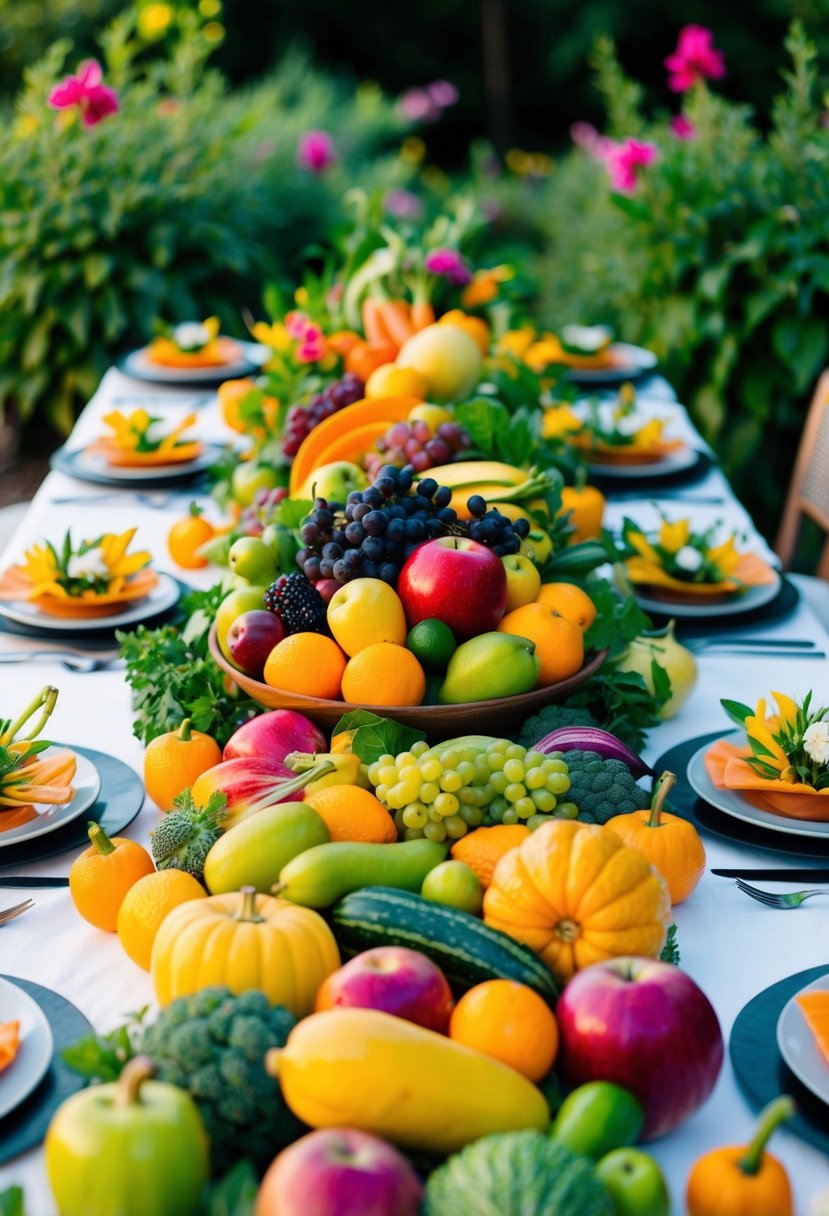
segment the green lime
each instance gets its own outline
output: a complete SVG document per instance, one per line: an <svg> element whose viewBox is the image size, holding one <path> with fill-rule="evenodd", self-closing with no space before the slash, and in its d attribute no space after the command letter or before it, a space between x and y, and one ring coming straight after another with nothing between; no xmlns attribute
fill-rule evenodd
<svg viewBox="0 0 829 1216"><path fill-rule="evenodd" d="M406 642L407 647L421 663L433 670L444 670L456 648L456 640L450 628L443 622L437 619L431 618L418 623L409 632Z"/></svg>

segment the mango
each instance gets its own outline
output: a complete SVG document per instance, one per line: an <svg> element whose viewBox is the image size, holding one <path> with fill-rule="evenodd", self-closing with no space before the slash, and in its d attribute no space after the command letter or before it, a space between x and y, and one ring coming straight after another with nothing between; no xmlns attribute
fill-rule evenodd
<svg viewBox="0 0 829 1216"><path fill-rule="evenodd" d="M479 635L462 644L455 652L450 660L443 685L439 691L438 697L440 704L461 704L517 695L531 691L536 685L539 676L540 664L532 640L505 633L492 632Z"/></svg>
<svg viewBox="0 0 829 1216"><path fill-rule="evenodd" d="M313 808L301 802L284 802L267 807L228 830L216 841L207 854L204 867L205 883L211 894L225 894L251 884L259 893L268 893L285 865L306 850L328 842L330 838L326 824Z"/></svg>

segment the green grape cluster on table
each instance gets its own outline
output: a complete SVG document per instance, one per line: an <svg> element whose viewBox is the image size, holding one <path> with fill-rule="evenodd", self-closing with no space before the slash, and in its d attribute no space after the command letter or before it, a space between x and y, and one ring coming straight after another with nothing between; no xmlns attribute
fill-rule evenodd
<svg viewBox="0 0 829 1216"><path fill-rule="evenodd" d="M384 755L368 767L368 775L378 798L393 814L398 831L404 839L457 840L478 826L525 823L532 829L549 814L575 819L579 808L563 799L570 785L568 767L561 753L543 754L506 740L484 736L466 736L429 747L424 740L396 756Z"/></svg>

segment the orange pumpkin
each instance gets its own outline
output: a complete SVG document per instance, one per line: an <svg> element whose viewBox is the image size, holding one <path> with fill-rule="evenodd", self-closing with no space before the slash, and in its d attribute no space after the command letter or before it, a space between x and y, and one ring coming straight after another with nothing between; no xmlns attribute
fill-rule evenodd
<svg viewBox="0 0 829 1216"><path fill-rule="evenodd" d="M658 784L651 808L613 817L604 825L617 833L626 844L641 851L651 862L667 882L672 904L676 905L687 899L699 883L706 866L706 853L700 837L693 824L679 816L665 813L662 809L668 793L677 780L674 774L665 772Z"/></svg>
<svg viewBox="0 0 829 1216"><path fill-rule="evenodd" d="M138 843L122 837L110 838L97 822L89 822L88 833L91 845L73 861L69 874L69 888L71 897L79 914L93 926L111 932L116 932L118 911L127 893L140 878L154 871L154 864L148 852Z"/></svg>
<svg viewBox="0 0 829 1216"><path fill-rule="evenodd" d="M165 812L172 810L175 798L186 789L190 788L203 773L222 762L222 753L216 742L209 735L191 729L191 719L185 719L178 731L171 731L157 737L148 744L144 759L144 779L147 793L160 809Z"/></svg>
<svg viewBox="0 0 829 1216"><path fill-rule="evenodd" d="M613 830L573 820L555 819L539 828L498 862L484 900L484 922L534 949L562 985L583 967L618 955L658 956L665 943L670 904L666 883L640 851L627 846Z"/></svg>
<svg viewBox="0 0 829 1216"><path fill-rule="evenodd" d="M688 1216L794 1216L794 1203L788 1175L782 1164L765 1150L766 1143L779 1124L795 1112L791 1097L783 1096L770 1103L761 1114L754 1138L747 1147L728 1147L716 1149L706 1154L695 1163L688 1178L686 1194L686 1209Z"/></svg>
<svg viewBox="0 0 829 1216"><path fill-rule="evenodd" d="M604 495L595 487L585 484L580 486L563 486L561 492L562 507L557 514L561 516L570 514L570 522L575 530L569 543L579 543L588 539L600 538L606 502Z"/></svg>

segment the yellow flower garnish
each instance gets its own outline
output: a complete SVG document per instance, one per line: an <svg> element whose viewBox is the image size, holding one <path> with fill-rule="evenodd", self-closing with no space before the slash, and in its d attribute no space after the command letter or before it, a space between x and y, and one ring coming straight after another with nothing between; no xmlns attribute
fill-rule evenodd
<svg viewBox="0 0 829 1216"><path fill-rule="evenodd" d="M735 538L733 534L724 542L718 546L707 550L706 557L707 561L718 568L723 575L728 575L734 570L741 558L735 547Z"/></svg>
<svg viewBox="0 0 829 1216"><path fill-rule="evenodd" d="M68 532L60 556L49 542L35 544L25 552L20 568L32 586L28 596L33 600L44 594L61 598L80 597L92 591L96 594L110 594L120 592L131 577L150 563L152 555L147 551L139 551L128 555L127 550L137 530L133 528L121 534L108 533L74 548Z"/></svg>
<svg viewBox="0 0 829 1216"><path fill-rule="evenodd" d="M542 426L542 438L558 438L569 433L581 430L583 425L581 421L568 406L552 406L544 411Z"/></svg>
<svg viewBox="0 0 829 1216"><path fill-rule="evenodd" d="M659 536L659 544L670 553L676 553L686 545L691 533L691 524L689 519L682 519L671 523L665 519L661 526Z"/></svg>

